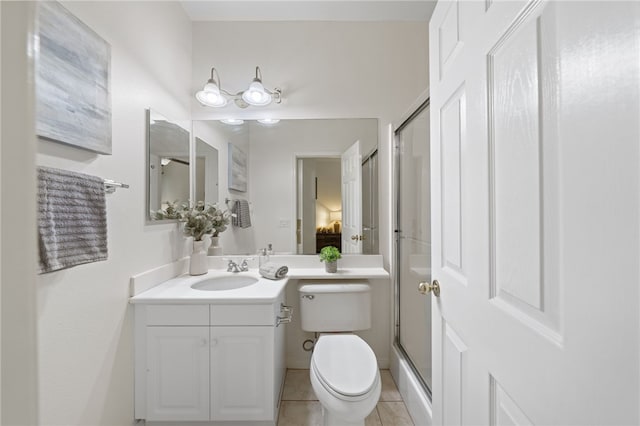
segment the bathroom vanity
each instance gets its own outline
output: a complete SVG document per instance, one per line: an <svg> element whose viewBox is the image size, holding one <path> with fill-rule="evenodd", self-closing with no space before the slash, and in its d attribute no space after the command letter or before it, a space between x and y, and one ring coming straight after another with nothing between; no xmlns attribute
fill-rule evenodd
<svg viewBox="0 0 640 426"><path fill-rule="evenodd" d="M225 270L225 260L220 257L210 257L208 274L200 276L190 276L184 273L188 268L188 260L184 259L132 277L130 302L134 305L135 361L135 419L145 419L147 425L175 426L179 425L218 426L233 424L263 426L276 424L286 368L309 368L308 352L297 362L292 356L307 336L300 330L297 317L292 325L286 326L293 316L287 299L296 311L299 305L296 286L300 279L339 280L365 279L373 281L374 308L378 314L372 319L380 337L373 340L375 349L388 346L389 320L384 308L389 274L382 267L382 257L377 256L348 256L340 261L338 273L328 274L316 256L274 256L276 262L289 265L289 273L283 280L262 279L253 268L248 272L232 273ZM250 267L257 268L257 260L252 260Z"/></svg>
<svg viewBox="0 0 640 426"><path fill-rule="evenodd" d="M286 279L277 281L256 278L254 283L241 288L224 289L224 277L239 278L238 274L215 272L202 277L181 276L170 280L132 298L131 302L135 304L135 417L151 423L155 421L197 422L220 422L241 421L245 424L274 425L277 418L278 408L285 372L285 333L283 323L290 321L291 313L285 302ZM220 291L197 290L193 287L210 278L220 278ZM253 277L252 273L244 273L240 276Z"/></svg>

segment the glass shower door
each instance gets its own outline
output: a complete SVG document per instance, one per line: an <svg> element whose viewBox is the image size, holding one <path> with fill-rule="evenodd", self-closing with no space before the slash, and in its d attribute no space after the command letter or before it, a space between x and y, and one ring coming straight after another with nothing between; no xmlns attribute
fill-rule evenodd
<svg viewBox="0 0 640 426"><path fill-rule="evenodd" d="M395 158L397 210L396 219L396 253L398 266L396 280L396 341L429 395L432 383L431 330L431 294L423 295L418 292L418 283L431 280L431 263L430 167L429 110L427 101L401 126L396 130L396 154Z"/></svg>

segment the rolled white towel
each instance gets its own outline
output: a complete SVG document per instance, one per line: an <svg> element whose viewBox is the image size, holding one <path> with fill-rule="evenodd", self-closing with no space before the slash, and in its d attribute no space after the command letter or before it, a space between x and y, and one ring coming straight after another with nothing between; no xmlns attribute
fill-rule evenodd
<svg viewBox="0 0 640 426"><path fill-rule="evenodd" d="M273 262L267 262L260 267L259 270L260 275L268 279L275 280L283 278L288 272L288 267L284 265L272 263Z"/></svg>

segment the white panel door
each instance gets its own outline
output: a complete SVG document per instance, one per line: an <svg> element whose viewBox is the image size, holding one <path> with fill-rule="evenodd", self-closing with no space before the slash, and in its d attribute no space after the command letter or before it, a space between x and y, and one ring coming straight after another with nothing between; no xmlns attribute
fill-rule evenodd
<svg viewBox="0 0 640 426"><path fill-rule="evenodd" d="M360 143L361 142L357 141L341 155L342 191L342 253L362 253L362 159Z"/></svg>
<svg viewBox="0 0 640 426"><path fill-rule="evenodd" d="M209 420L209 327L154 327L146 327L147 339L147 411L146 420L153 421L190 421Z"/></svg>
<svg viewBox="0 0 640 426"><path fill-rule="evenodd" d="M433 298L433 340L434 350L433 424L551 425L616 424L640 424L640 378L640 184L639 164L640 116L640 3L632 2L457 1L439 1L430 23L430 65L432 193L432 270L441 287L440 298Z"/></svg>
<svg viewBox="0 0 640 426"><path fill-rule="evenodd" d="M274 420L274 328L270 326L257 327L211 327L211 421L233 421Z"/></svg>

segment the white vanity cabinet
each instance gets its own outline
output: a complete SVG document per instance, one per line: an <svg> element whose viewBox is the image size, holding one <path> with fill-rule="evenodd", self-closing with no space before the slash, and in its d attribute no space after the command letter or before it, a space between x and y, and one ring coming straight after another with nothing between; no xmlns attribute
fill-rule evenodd
<svg viewBox="0 0 640 426"><path fill-rule="evenodd" d="M278 317L287 317L289 313L283 312L284 292L279 299L269 304L212 304L208 305L182 304L136 304L135 309L135 417L151 423L158 421L188 422L197 421L214 425L218 422L240 421L246 424L275 425L285 371L284 364L284 325L278 325Z"/></svg>
<svg viewBox="0 0 640 426"><path fill-rule="evenodd" d="M209 347L209 327L196 327L174 326L170 327L152 326L146 329L146 343L147 349L146 366L147 420L201 421L209 419L209 388L210 384L209 375L210 352Z"/></svg>
<svg viewBox="0 0 640 426"><path fill-rule="evenodd" d="M274 369L274 327L245 326L241 327L211 327L211 420L218 421L229 420L267 420L273 417L273 398L266 398L265 395L273 395L272 381Z"/></svg>

